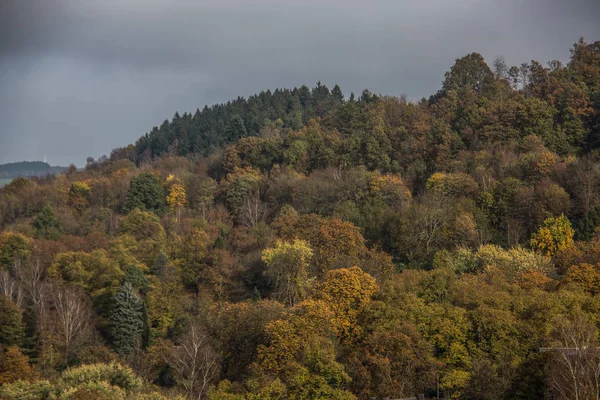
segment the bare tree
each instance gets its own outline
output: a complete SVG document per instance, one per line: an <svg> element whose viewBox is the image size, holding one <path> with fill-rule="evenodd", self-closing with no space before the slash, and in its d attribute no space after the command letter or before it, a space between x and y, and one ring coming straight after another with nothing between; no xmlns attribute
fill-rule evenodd
<svg viewBox="0 0 600 400"><path fill-rule="evenodd" d="M524 95L525 94L527 94L527 90L529 85L531 81L531 73L530 64L525 62L520 64L519 69L519 78Z"/></svg>
<svg viewBox="0 0 600 400"><path fill-rule="evenodd" d="M411 221L409 245L408 251L415 252L421 251L427 256L433 254L438 248L443 240L443 231L449 225L453 218L443 197L430 195L424 196L420 204L416 205L412 210Z"/></svg>
<svg viewBox="0 0 600 400"><path fill-rule="evenodd" d="M553 354L549 378L551 386L559 399L590 400L599 398L600 388L600 353L596 336L596 327L581 316L577 316L571 320L563 319L558 321L554 334L555 347L543 350L550 350Z"/></svg>
<svg viewBox="0 0 600 400"><path fill-rule="evenodd" d="M190 399L203 399L210 385L217 376L219 365L219 357L211 345L209 336L197 325L192 325L190 329L183 338L179 346L175 346L171 352L165 358L166 362L173 368L176 374L176 378L179 383L186 391Z"/></svg>
<svg viewBox="0 0 600 400"><path fill-rule="evenodd" d="M68 361L77 347L89 339L93 331L92 312L88 296L79 288L53 284L51 287L51 299L55 317L53 324L57 332L65 358Z"/></svg>
<svg viewBox="0 0 600 400"><path fill-rule="evenodd" d="M493 71L496 79L506 79L508 75L508 67L503 56L499 56L494 59L493 64Z"/></svg>
<svg viewBox="0 0 600 400"><path fill-rule="evenodd" d="M338 165L331 168L332 172L332 175L335 182L339 182L342 180L343 172L343 167L342 165Z"/></svg>
<svg viewBox="0 0 600 400"><path fill-rule="evenodd" d="M509 79L510 77L511 86L514 90L518 90L519 88L519 68L515 66L513 66L509 68L508 73Z"/></svg>
<svg viewBox="0 0 600 400"><path fill-rule="evenodd" d="M30 301L34 311L38 319L38 326L42 326L42 322L44 318L45 305L48 295L47 285L45 281L47 268L37 255L34 255L30 261L24 263L20 261L15 262L15 274L22 286Z"/></svg>
<svg viewBox="0 0 600 400"><path fill-rule="evenodd" d="M20 286L17 280L12 277L9 271L3 270L0 273L0 294L1 294L9 298L20 308L22 307L23 303L23 294Z"/></svg>
<svg viewBox="0 0 600 400"><path fill-rule="evenodd" d="M240 211L240 216L242 223L247 226L251 227L257 224L265 218L266 212L266 206L262 201L258 192L254 192L249 194L246 198L242 207Z"/></svg>
<svg viewBox="0 0 600 400"><path fill-rule="evenodd" d="M551 72L555 72L563 68L562 62L557 60L550 60L552 61L548 61L547 64Z"/></svg>

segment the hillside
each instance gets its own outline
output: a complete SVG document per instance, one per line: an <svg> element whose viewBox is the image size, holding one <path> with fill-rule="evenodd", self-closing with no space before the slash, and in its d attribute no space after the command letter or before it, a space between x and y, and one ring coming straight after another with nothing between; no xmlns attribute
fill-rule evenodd
<svg viewBox="0 0 600 400"><path fill-rule="evenodd" d="M133 143L97 160L89 159L86 168L40 179L17 178L0 190L0 347L0 398L101 398L316 399L404 398L423 394L432 399L439 389L446 399L540 399L596 398L599 364L600 297L600 44L581 41L573 46L569 63L531 61L511 68L499 58L489 65L477 52L459 58L444 75L441 90L420 102L368 92L346 98L338 86L276 90L175 116ZM570 368L578 370L575 378L562 374Z"/></svg>
<svg viewBox="0 0 600 400"><path fill-rule="evenodd" d="M60 174L67 167L51 166L45 162L35 161L31 162L27 161L19 162L3 164L0 164L0 179L11 179L21 177L43 176L49 174L53 175L56 174Z"/></svg>

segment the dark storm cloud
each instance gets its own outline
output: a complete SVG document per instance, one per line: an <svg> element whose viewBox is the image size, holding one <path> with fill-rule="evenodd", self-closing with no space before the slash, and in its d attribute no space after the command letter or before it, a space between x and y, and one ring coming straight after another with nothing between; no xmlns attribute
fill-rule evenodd
<svg viewBox="0 0 600 400"><path fill-rule="evenodd" d="M99 156L117 146L128 144L178 110L182 112L270 88L312 85L319 80L328 85L340 84L346 94L368 88L372 91L394 95L406 94L414 100L438 90L444 73L456 58L473 51L481 52L489 61L502 54L511 65L530 60L568 59L570 46L582 35L591 41L600 39L600 1L504 0L355 1L243 0L230 1L140 0L2 0L0 4L0 162L41 158L46 154L52 163L83 163L87 155Z"/></svg>

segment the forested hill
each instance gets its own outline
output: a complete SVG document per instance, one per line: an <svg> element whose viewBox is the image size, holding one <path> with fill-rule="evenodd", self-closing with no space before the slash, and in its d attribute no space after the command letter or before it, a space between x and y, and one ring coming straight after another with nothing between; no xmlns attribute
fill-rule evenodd
<svg viewBox="0 0 600 400"><path fill-rule="evenodd" d="M23 162L19 162L3 164L0 164L0 179L23 177L42 176L48 174L60 174L66 167L52 166L44 162L38 161L29 162L28 160Z"/></svg>
<svg viewBox="0 0 600 400"><path fill-rule="evenodd" d="M262 92L247 99L239 98L230 102L175 116L139 139L133 148L115 149L113 158L128 158L140 164L163 154L206 157L214 151L247 136L260 136L261 129L277 124L277 128L289 132L299 129L315 118L320 119L322 127L339 135L341 142L333 150L339 155L351 155L349 162L386 170L406 171L415 153L409 151L409 157L404 157L400 148L406 149L418 141L421 148L418 159L429 164L444 155L453 158L462 150L474 151L493 143L506 143L532 135L538 136L549 149L562 155L595 149L600 143L598 111L599 103L597 69L597 43L583 45L582 41L573 47L571 60L566 66L557 61L548 62L546 66L533 61L509 68L500 57L489 66L478 53L474 53L459 59L446 74L441 90L427 100L414 105L395 98L375 96L366 91L358 98L345 99L337 84L332 90L319 83L312 89L305 87ZM339 160L330 160L329 164L341 164ZM429 154L421 153L427 147ZM285 160L275 159L279 164Z"/></svg>
<svg viewBox="0 0 600 400"><path fill-rule="evenodd" d="M17 178L0 190L0 399L92 398L97 399L322 399L343 400L417 397L456 399L597 399L600 377L600 140L600 44L581 41L574 45L569 63L531 61L511 68L498 58L489 64L476 52L458 59L449 69L438 92L418 102L366 92L346 99L339 88L316 87L268 92L183 115L177 114L134 144L59 175L33 179Z"/></svg>
<svg viewBox="0 0 600 400"><path fill-rule="evenodd" d="M195 153L205 157L215 149L244 137L257 135L266 122L280 120L284 128L299 129L310 119L324 116L343 102L343 96L340 88L336 85L331 91L325 86L319 83L311 90L305 86L291 90L286 89L262 92L247 99L239 98L222 105L206 106L200 112L198 108L193 115L188 113L181 115L176 112L172 122L164 121L160 127L156 127L148 134L139 139L136 145L136 156L146 159L151 156L158 156L169 152L184 155Z"/></svg>

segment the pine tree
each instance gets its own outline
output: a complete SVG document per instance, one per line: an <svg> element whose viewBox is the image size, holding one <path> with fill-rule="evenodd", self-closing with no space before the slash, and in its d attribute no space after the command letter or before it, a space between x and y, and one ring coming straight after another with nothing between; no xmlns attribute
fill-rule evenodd
<svg viewBox="0 0 600 400"><path fill-rule="evenodd" d="M226 137L228 142L233 142L241 138L248 136L248 135L243 119L238 115L234 115L229 122L227 126L226 133Z"/></svg>
<svg viewBox="0 0 600 400"><path fill-rule="evenodd" d="M111 334L114 348L119 354L127 356L133 353L136 348L144 330L144 303L131 284L127 282L122 285L120 290L113 298L114 303L112 312L110 316L111 328Z"/></svg>
<svg viewBox="0 0 600 400"><path fill-rule="evenodd" d="M338 104L339 104L343 103L344 99L344 97L340 87L336 84L332 90L331 93L332 96L334 101Z"/></svg>
<svg viewBox="0 0 600 400"><path fill-rule="evenodd" d="M125 275L123 281L131 284L137 292L143 296L153 289L152 288L148 279L144 273L141 269L134 265L128 265L123 268Z"/></svg>

